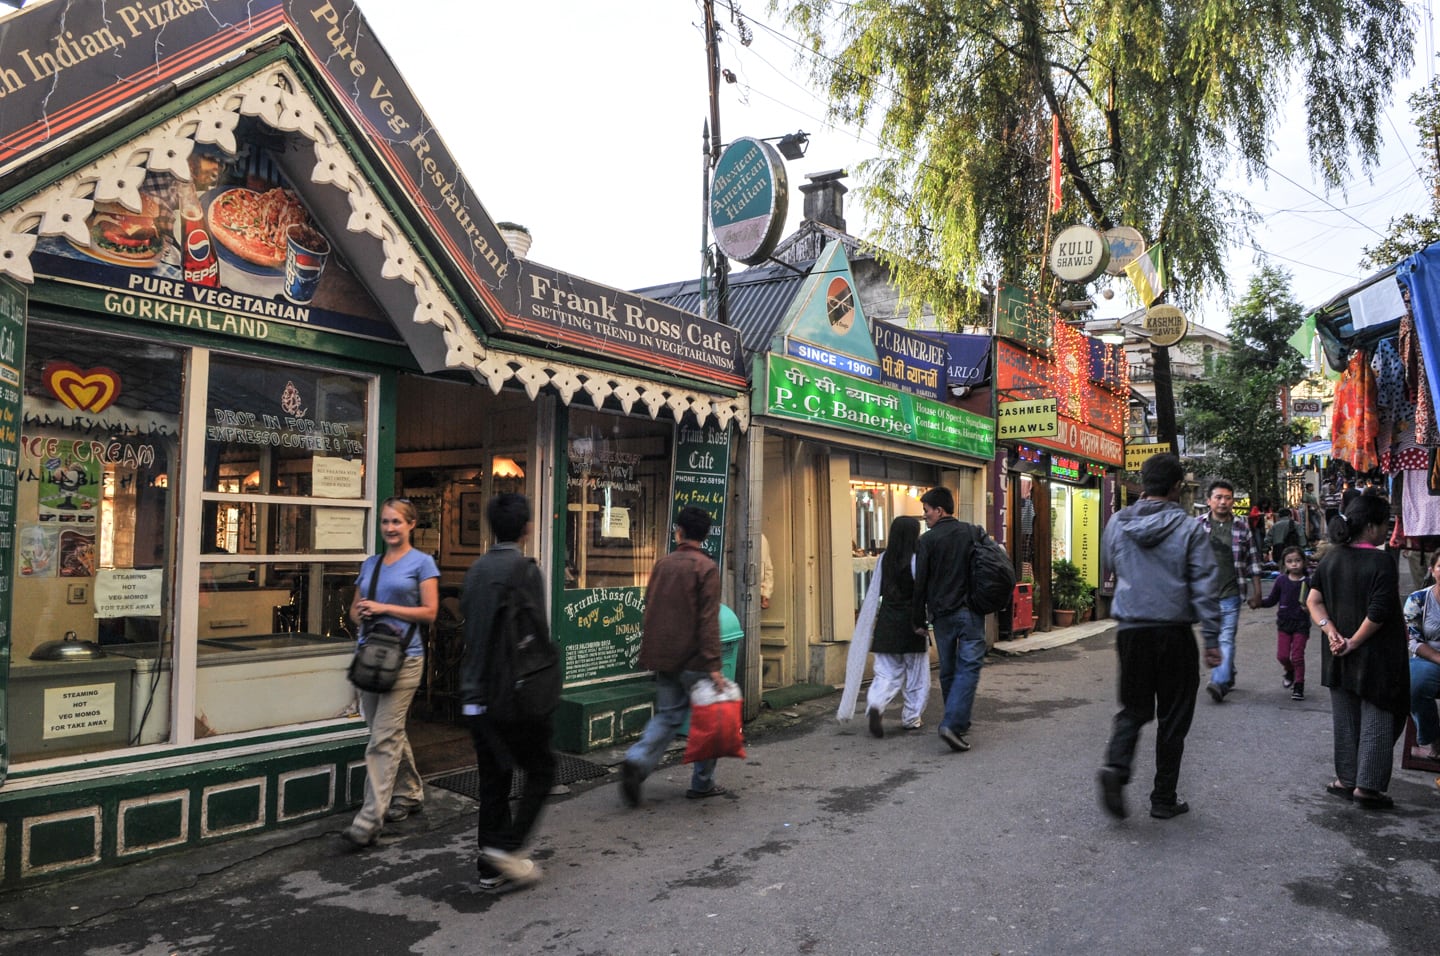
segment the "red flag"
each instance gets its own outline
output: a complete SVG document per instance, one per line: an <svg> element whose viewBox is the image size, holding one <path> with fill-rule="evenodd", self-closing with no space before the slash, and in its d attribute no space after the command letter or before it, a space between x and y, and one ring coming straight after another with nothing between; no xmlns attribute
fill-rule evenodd
<svg viewBox="0 0 1440 956"><path fill-rule="evenodd" d="M1052 213L1060 211L1062 204L1062 176L1060 134L1060 123L1058 115L1052 113L1052 147L1050 187Z"/></svg>

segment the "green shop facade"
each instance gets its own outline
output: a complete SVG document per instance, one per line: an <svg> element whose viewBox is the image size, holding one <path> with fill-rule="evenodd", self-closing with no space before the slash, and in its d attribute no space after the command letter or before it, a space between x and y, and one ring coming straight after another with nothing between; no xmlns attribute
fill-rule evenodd
<svg viewBox="0 0 1440 956"><path fill-rule="evenodd" d="M567 679L556 742L578 752L631 737L649 716L650 684L635 668L646 578L669 544L674 509L693 501L718 516L709 550L725 562L735 444L750 419L745 379L734 332L686 313L529 262L507 245L357 9L342 1L217 0L174 7L171 19L116 26L99 5L39 4L0 21L0 364L0 887L14 887L349 810L363 793L365 727L344 672L355 640L346 614L360 562L377 547L377 502L401 494L420 514L414 542L441 566L442 616L427 638L427 671L414 719L455 721L459 586L467 566L491 544L483 505L495 492L523 491L536 503L535 534L525 545L547 575Z"/></svg>

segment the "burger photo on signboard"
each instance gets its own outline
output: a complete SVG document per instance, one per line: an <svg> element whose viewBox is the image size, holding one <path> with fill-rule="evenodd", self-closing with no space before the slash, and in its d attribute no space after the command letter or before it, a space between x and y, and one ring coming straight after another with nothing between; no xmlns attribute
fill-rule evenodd
<svg viewBox="0 0 1440 956"><path fill-rule="evenodd" d="M156 221L162 210L160 203L149 194L141 194L142 210L136 214L117 202L96 202L87 223L89 234L89 245L81 248L84 253L103 262L136 268L148 268L156 265L164 249L164 240Z"/></svg>

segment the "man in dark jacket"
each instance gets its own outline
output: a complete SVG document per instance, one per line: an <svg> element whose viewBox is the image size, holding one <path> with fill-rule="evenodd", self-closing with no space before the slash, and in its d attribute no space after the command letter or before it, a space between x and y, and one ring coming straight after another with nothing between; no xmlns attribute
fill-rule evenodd
<svg viewBox="0 0 1440 956"><path fill-rule="evenodd" d="M916 547L914 592L911 619L916 632L927 633L927 622L933 626L940 664L940 681L945 710L937 734L955 752L967 751L972 708L986 649L984 617L967 607L970 559L978 528L954 518L954 496L947 488L937 486L921 496L922 514L929 530L921 536Z"/></svg>
<svg viewBox="0 0 1440 956"><path fill-rule="evenodd" d="M552 721L550 716L501 719L486 712L484 666L503 591L514 574L524 567L520 582L537 609L548 606L539 568L524 556L520 543L531 529L532 512L529 501L520 494L500 494L487 505L487 521L498 543L472 564L462 585L461 604L464 620L464 647L460 685L462 713L468 723L477 757L479 799L478 824L480 888L494 893L530 885L540 878L540 869L528 858L518 853L535 825L555 780L556 760L551 749ZM512 815L510 800L513 771L518 768L524 772L523 792Z"/></svg>
<svg viewBox="0 0 1440 956"><path fill-rule="evenodd" d="M656 700L654 711L639 740L629 749L621 768L620 790L625 804L632 807L639 805L642 782L656 768L667 746L683 724L690 711L690 687L708 676L720 690L729 685L721 670L722 659L719 632L720 579L717 565L701 548L713 520L708 512L690 505L678 513L675 524L676 550L660 559L654 567L646 591L639 665L655 672ZM715 759L694 763L688 798L697 799L720 795L727 792L714 782Z"/></svg>
<svg viewBox="0 0 1440 956"><path fill-rule="evenodd" d="M1105 527L1102 538L1103 567L1116 573L1116 588L1110 611L1118 623L1116 642L1119 666L1119 698L1122 708L1115 717L1104 764L1099 774L1103 807L1118 819L1126 816L1123 788L1128 782L1140 729L1158 714L1154 787L1150 794L1152 818L1169 819L1189 811L1188 804L1178 799L1177 786L1185 739L1193 717L1199 682L1199 665L1192 625L1200 622L1208 667L1220 664L1220 608L1217 590L1218 572L1208 533L1178 505L1186 474L1177 456L1166 454L1146 459L1141 471L1144 494L1139 501L1117 513Z"/></svg>

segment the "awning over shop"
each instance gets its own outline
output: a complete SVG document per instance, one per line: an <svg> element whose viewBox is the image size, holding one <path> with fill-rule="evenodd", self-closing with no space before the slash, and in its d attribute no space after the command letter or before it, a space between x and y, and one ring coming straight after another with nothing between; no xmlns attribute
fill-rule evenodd
<svg viewBox="0 0 1440 956"><path fill-rule="evenodd" d="M1291 448L1290 458L1295 461L1301 461L1306 458L1314 456L1329 457L1331 453L1331 440L1322 440Z"/></svg>

